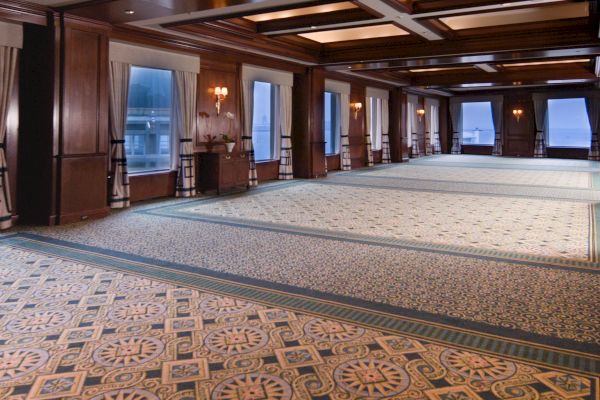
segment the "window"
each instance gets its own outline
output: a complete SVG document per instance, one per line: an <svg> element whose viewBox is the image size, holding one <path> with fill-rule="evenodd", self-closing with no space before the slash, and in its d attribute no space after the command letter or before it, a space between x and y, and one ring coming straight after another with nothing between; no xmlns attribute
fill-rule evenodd
<svg viewBox="0 0 600 400"><path fill-rule="evenodd" d="M125 150L127 158L129 172L143 172L170 169L171 165L171 129L172 99L172 71L138 67L132 67L130 77L128 104L125 138Z"/></svg>
<svg viewBox="0 0 600 400"><path fill-rule="evenodd" d="M275 106L276 105L277 85L265 82L255 81L254 83L252 139L256 161L265 161L277 159L277 142L275 124L276 111Z"/></svg>
<svg viewBox="0 0 600 400"><path fill-rule="evenodd" d="M372 150L381 150L382 130L382 99L374 97L369 97L367 101L369 101L371 106L371 114L370 131L369 133L371 138Z"/></svg>
<svg viewBox="0 0 600 400"><path fill-rule="evenodd" d="M591 140L591 133L586 106L584 98L568 98L564 99L548 99L548 124L549 146L560 147L568 147L589 148Z"/></svg>
<svg viewBox="0 0 600 400"><path fill-rule="evenodd" d="M462 114L463 124L462 128L463 140L463 144L470 145L494 145L495 132L493 122L491 102L468 102L462 104Z"/></svg>
<svg viewBox="0 0 600 400"><path fill-rule="evenodd" d="M330 155L339 154L340 136L341 130L340 121L341 117L340 102L340 95L337 93L325 92L324 96L325 104L324 117L325 151L326 155Z"/></svg>

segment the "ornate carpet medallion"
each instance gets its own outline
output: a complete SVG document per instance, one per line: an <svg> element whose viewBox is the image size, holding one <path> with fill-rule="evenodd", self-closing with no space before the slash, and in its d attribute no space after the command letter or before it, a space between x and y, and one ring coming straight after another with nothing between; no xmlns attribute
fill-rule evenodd
<svg viewBox="0 0 600 400"><path fill-rule="evenodd" d="M349 304L255 286L189 271L184 267L153 264L135 257L121 258L65 244L53 244L22 237L0 239L0 250L5 262L12 259L18 272L0 276L3 300L0 304L0 400L228 400L391 399L468 400L501 399L554 400L599 400L600 356L424 322Z"/></svg>

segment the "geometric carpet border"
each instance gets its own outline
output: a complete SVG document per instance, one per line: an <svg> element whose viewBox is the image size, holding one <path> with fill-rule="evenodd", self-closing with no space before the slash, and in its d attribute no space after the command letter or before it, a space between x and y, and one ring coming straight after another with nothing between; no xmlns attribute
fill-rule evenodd
<svg viewBox="0 0 600 400"><path fill-rule="evenodd" d="M0 237L0 244L16 247L82 262L91 263L103 268L141 275L214 293L240 298L259 303L339 320L391 333L406 335L454 347L516 359L547 367L553 367L594 376L600 375L600 350L597 345L554 339L555 345L536 343L526 338L516 339L473 330L462 327L428 321L403 315L399 308L326 294L288 286L230 275L201 268L166 262L30 234L20 233ZM576 350L556 347L560 345L580 348ZM532 338L537 335L524 333ZM502 330L494 326L495 331ZM536 336L536 340L544 339Z"/></svg>

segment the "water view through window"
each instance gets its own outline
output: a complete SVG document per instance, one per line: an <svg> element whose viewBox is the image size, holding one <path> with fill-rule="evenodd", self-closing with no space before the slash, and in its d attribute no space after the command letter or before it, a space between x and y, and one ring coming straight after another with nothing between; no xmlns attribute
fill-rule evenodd
<svg viewBox="0 0 600 400"><path fill-rule="evenodd" d="M568 98L566 99L552 99L548 100L548 122L549 146L560 147L568 147L589 148L591 139L591 132L584 98Z"/></svg>
<svg viewBox="0 0 600 400"><path fill-rule="evenodd" d="M256 161L274 160L275 149L274 120L274 85L266 82L255 81L254 84L254 91L252 139Z"/></svg>
<svg viewBox="0 0 600 400"><path fill-rule="evenodd" d="M127 158L129 173L141 172L170 169L171 163L171 125L172 103L172 71L138 67L131 67L126 128L125 137L125 150Z"/></svg>
<svg viewBox="0 0 600 400"><path fill-rule="evenodd" d="M324 122L325 146L325 153L328 155L339 154L340 127L340 110L339 105L340 99L340 95L336 93L325 92L324 97L325 108L324 111Z"/></svg>
<svg viewBox="0 0 600 400"><path fill-rule="evenodd" d="M470 145L493 145L495 134L492 113L491 102L470 102L466 103L462 103L462 109L463 125L462 129L463 137L463 144Z"/></svg>

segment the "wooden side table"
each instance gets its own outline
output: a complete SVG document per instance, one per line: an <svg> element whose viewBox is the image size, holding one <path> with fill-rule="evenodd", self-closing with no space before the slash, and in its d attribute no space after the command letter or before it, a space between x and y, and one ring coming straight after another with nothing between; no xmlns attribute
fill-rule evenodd
<svg viewBox="0 0 600 400"><path fill-rule="evenodd" d="M231 189L240 186L244 186L248 189L249 161L246 153L211 153L203 152L201 153L196 153L196 168L197 186L202 194L208 190L216 190L218 195L225 190Z"/></svg>

